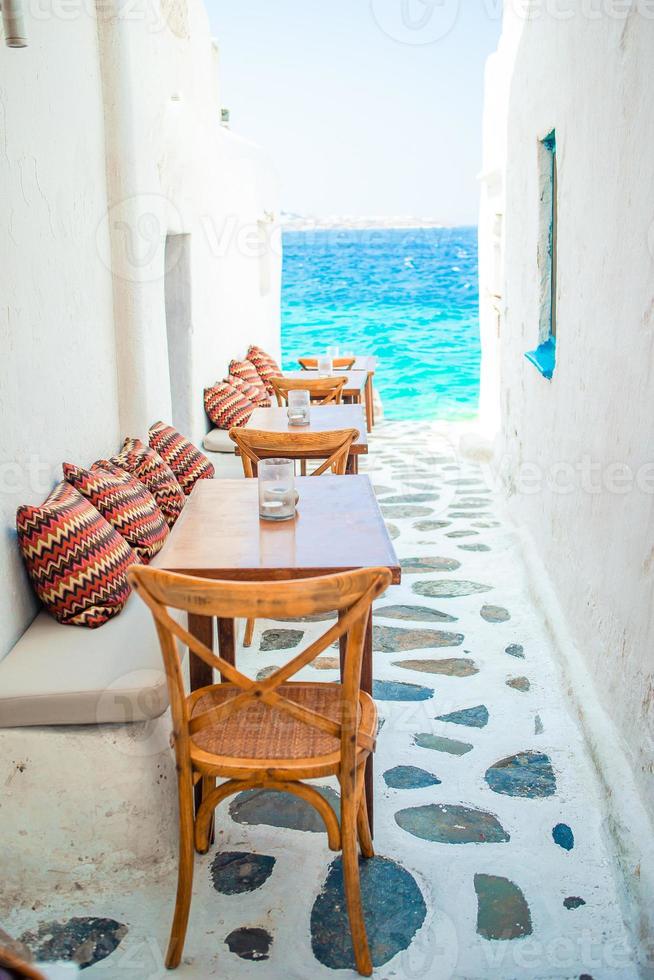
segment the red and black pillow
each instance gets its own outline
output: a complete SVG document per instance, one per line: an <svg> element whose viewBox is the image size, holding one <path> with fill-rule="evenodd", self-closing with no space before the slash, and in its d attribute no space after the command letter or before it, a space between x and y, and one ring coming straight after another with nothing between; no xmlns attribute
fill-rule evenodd
<svg viewBox="0 0 654 980"><path fill-rule="evenodd" d="M225 429L245 425L255 409L256 405L228 382L220 382L204 390L204 402L206 414L216 428Z"/></svg>
<svg viewBox="0 0 654 980"><path fill-rule="evenodd" d="M262 398L266 398L269 394L268 387L259 374L256 368L252 362L248 360L239 361L237 360L232 360L229 365L229 375L239 378L255 388L259 389Z"/></svg>
<svg viewBox="0 0 654 980"><path fill-rule="evenodd" d="M63 464L64 477L84 498L88 500L122 537L127 541L142 563L147 564L159 553L170 531L154 497L139 479L107 461L99 461L88 470L67 463Z"/></svg>
<svg viewBox="0 0 654 980"><path fill-rule="evenodd" d="M235 375L230 375L225 380L226 383L230 384L258 407L271 407L271 400L266 390L260 384L255 386Z"/></svg>
<svg viewBox="0 0 654 980"><path fill-rule="evenodd" d="M196 482L201 479L212 479L215 475L215 469L207 457L173 427L158 421L149 428L149 444L162 458L169 465L186 495L190 494Z"/></svg>
<svg viewBox="0 0 654 980"><path fill-rule="evenodd" d="M89 501L67 482L61 482L40 506L23 505L18 509L16 519L19 545L36 592L47 611L62 624L97 628L119 613L129 597L130 589L126 575L128 568L139 560L130 546Z"/></svg>
<svg viewBox="0 0 654 980"><path fill-rule="evenodd" d="M173 526L183 509L185 502L185 495L173 471L157 452L137 439L127 437L120 452L108 461L114 465L130 473L143 483L154 497L169 527ZM100 461L101 466L105 461Z"/></svg>
<svg viewBox="0 0 654 980"><path fill-rule="evenodd" d="M264 384L269 394L273 394L273 390L270 380L273 377L281 376L282 372L279 365L272 356L256 345L251 345L247 352L247 361L253 364L261 380Z"/></svg>

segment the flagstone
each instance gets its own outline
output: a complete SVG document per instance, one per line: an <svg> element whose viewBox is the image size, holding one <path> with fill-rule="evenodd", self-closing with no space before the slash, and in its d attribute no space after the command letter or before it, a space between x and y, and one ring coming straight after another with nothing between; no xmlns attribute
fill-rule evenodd
<svg viewBox="0 0 654 980"><path fill-rule="evenodd" d="M426 918L426 903L413 876L399 864L386 858L377 856L367 860L360 860L361 896L368 940L373 965L379 968L409 946ZM324 885L312 908L310 922L312 949L316 958L321 964L334 970L354 970L354 959L344 893L342 859L339 855L331 864Z"/></svg>
<svg viewBox="0 0 654 980"><path fill-rule="evenodd" d="M505 653L512 657L516 658L525 659L524 648L521 644L509 644L505 649Z"/></svg>
<svg viewBox="0 0 654 980"><path fill-rule="evenodd" d="M50 963L60 961L77 963L81 969L92 966L109 956L118 946L128 932L128 926L111 918L82 916L69 918L62 921L46 921L20 935L19 942L30 950L36 960Z"/></svg>
<svg viewBox="0 0 654 980"><path fill-rule="evenodd" d="M475 747L471 744L428 733L421 733L414 736L414 744L419 747L435 751L443 752L452 755L461 756L467 754Z"/></svg>
<svg viewBox="0 0 654 980"><path fill-rule="evenodd" d="M423 521L418 521L413 524L413 528L421 532L428 532L443 529L450 526L451 522L446 520L421 520Z"/></svg>
<svg viewBox="0 0 654 980"><path fill-rule="evenodd" d="M397 605L375 608L375 617L412 621L437 622L455 622L459 618L425 606Z"/></svg>
<svg viewBox="0 0 654 980"><path fill-rule="evenodd" d="M528 678L523 676L511 678L506 680L506 685L522 693L527 693L530 689L530 682Z"/></svg>
<svg viewBox="0 0 654 980"><path fill-rule="evenodd" d="M572 830L567 824L559 823L552 829L552 836L555 843L562 848L568 851L572 850L574 847L574 835Z"/></svg>
<svg viewBox="0 0 654 980"><path fill-rule="evenodd" d="M436 720L469 727L482 728L488 724L489 714L487 707L484 705L477 706L452 712L448 714L437 716Z"/></svg>
<svg viewBox="0 0 654 980"><path fill-rule="evenodd" d="M405 518L412 518L427 517L433 513L433 508L416 505L393 505L387 506L381 503L381 511L384 517L392 519Z"/></svg>
<svg viewBox="0 0 654 980"><path fill-rule="evenodd" d="M492 586L464 580L443 580L431 581L427 580L412 584L413 592L424 597L435 598L453 598L491 591Z"/></svg>
<svg viewBox="0 0 654 980"><path fill-rule="evenodd" d="M533 931L529 907L520 888L507 878L485 874L474 874L474 885L478 900L477 927L478 934L489 940L511 940L530 935Z"/></svg>
<svg viewBox="0 0 654 980"><path fill-rule="evenodd" d="M223 851L216 854L210 867L210 874L214 889L222 894L230 895L253 891L261 887L268 879L272 873L276 861L275 857L250 852L230 851Z"/></svg>
<svg viewBox="0 0 654 980"><path fill-rule="evenodd" d="M544 798L556 794L556 777L549 758L546 754L533 751L525 751L498 761L486 771L485 778L490 789L499 794L515 797L532 798Z"/></svg>
<svg viewBox="0 0 654 980"><path fill-rule="evenodd" d="M493 623L502 623L511 619L511 616L508 610L503 607L492 605L484 605L480 612L481 617L488 622Z"/></svg>
<svg viewBox="0 0 654 980"><path fill-rule="evenodd" d="M438 804L429 804L418 807L412 807L398 811L395 815L396 822L401 828L416 837L436 843L459 844L502 843L510 841L510 835L503 827L496 816L489 812L460 805Z"/></svg>
<svg viewBox="0 0 654 980"><path fill-rule="evenodd" d="M479 669L473 660L462 658L449 658L447 659L432 659L424 660L414 659L396 662L392 665L410 670L455 677L468 677L479 673ZM462 635L459 640L463 641L464 637Z"/></svg>
<svg viewBox="0 0 654 980"><path fill-rule="evenodd" d="M252 961L262 961L268 959L273 940L271 936L266 929L255 927L243 927L232 931L225 939L225 943L231 952L245 960Z"/></svg>
<svg viewBox="0 0 654 980"><path fill-rule="evenodd" d="M261 652L266 652L274 650L285 650L290 649L298 645L304 635L304 631L300 630L286 629L269 629L263 631L260 646Z"/></svg>
<svg viewBox="0 0 654 980"><path fill-rule="evenodd" d="M391 681L373 680L373 697L376 700L387 701L410 702L429 700L434 694L434 690L430 688L419 685L395 681Z"/></svg>
<svg viewBox="0 0 654 980"><path fill-rule="evenodd" d="M409 629L394 627L389 627L376 624L373 627L373 649L381 652L394 653L417 649L427 649L439 647L453 647L461 645L465 635L438 630L418 629Z"/></svg>
<svg viewBox="0 0 654 980"><path fill-rule="evenodd" d="M434 775L423 769L413 766L397 766L384 773L383 778L389 788L396 789L411 789L424 788L436 785L440 785L442 781Z"/></svg>
<svg viewBox="0 0 654 980"><path fill-rule="evenodd" d="M289 793L262 789L241 791L232 801L229 806L229 814L236 823L251 825L266 825L276 827L317 833L324 832L325 828L321 817L313 807L302 799ZM338 813L340 807L340 800L338 795L330 786L315 786L317 790Z"/></svg>
<svg viewBox="0 0 654 980"><path fill-rule="evenodd" d="M407 574L436 572L455 571L461 567L461 562L453 558L439 557L428 557L420 556L418 557L405 558L401 560L401 565L403 572Z"/></svg>

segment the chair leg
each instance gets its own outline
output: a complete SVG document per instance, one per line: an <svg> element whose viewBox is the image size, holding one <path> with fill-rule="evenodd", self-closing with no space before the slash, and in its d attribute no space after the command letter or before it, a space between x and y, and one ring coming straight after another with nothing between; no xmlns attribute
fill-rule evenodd
<svg viewBox="0 0 654 980"><path fill-rule="evenodd" d="M250 647L252 643L253 636L255 624L255 619L248 619L246 623L245 633L244 638L244 647Z"/></svg>
<svg viewBox="0 0 654 980"><path fill-rule="evenodd" d="M357 841L357 809L353 788L342 800L341 825L343 856L344 887L356 966L358 973L364 976L371 976L373 969L368 944L361 899Z"/></svg>
<svg viewBox="0 0 654 980"><path fill-rule="evenodd" d="M214 820L212 818L207 829L207 834L201 840L198 831L199 826L196 820L194 828L194 842L195 850L201 854L207 854L214 840ZM209 794L216 788L216 778L213 776L202 776L202 799L206 799Z"/></svg>
<svg viewBox="0 0 654 980"><path fill-rule="evenodd" d="M194 867L193 800L193 791L189 772L181 772L178 779L179 817L179 849L178 880L174 915L166 958L166 968L175 969L179 965L183 952L190 910Z"/></svg>
<svg viewBox="0 0 654 980"><path fill-rule="evenodd" d="M359 806L357 813L357 829L360 849L363 857L367 859L374 857L374 848L370 830L365 791L362 786Z"/></svg>

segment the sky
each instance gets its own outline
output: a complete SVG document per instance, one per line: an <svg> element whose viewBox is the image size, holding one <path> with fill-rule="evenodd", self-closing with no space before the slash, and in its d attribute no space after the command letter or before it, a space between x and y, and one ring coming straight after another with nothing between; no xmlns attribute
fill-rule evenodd
<svg viewBox="0 0 654 980"><path fill-rule="evenodd" d="M221 103L230 110L233 131L260 144L272 159L281 179L283 211L309 216L409 216L434 218L448 225L476 224L478 208L484 63L496 47L501 28L501 0L206 0L212 27L220 49Z"/></svg>

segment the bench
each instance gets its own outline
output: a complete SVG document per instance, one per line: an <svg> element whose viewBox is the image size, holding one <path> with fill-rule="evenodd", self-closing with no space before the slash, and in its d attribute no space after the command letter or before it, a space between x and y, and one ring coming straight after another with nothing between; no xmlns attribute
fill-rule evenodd
<svg viewBox="0 0 654 980"><path fill-rule="evenodd" d="M3 786L1 805L3 828L0 864L3 869L3 893L24 902L26 897L94 885L102 875L169 873L174 864L177 829L175 760L169 746L171 725L166 685L156 631L148 608L133 595L119 615L96 630L63 626L42 611L0 665L0 782Z"/></svg>

